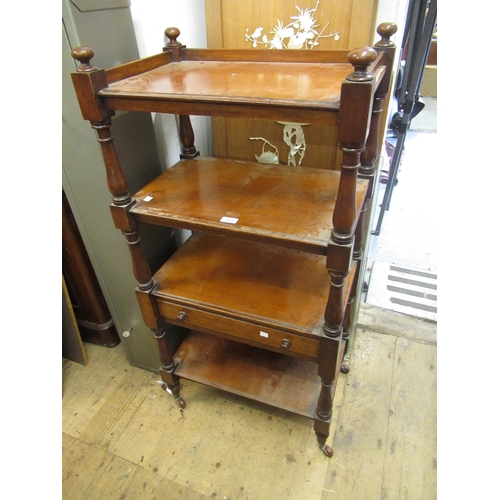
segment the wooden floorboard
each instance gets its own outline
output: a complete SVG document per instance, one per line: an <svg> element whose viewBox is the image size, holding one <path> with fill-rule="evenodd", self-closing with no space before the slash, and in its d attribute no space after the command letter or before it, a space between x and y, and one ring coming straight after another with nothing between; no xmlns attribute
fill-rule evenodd
<svg viewBox="0 0 500 500"><path fill-rule="evenodd" d="M340 376L329 441L335 452L329 460L318 449L311 420L188 381L183 382L182 393L188 407L181 411L169 395L156 383L157 375L129 365L123 347L107 348L85 344L89 362L87 367L63 359L62 442L62 490L64 500L113 499L264 499L312 500L349 499L436 499L436 325L362 304L351 360L351 372Z"/></svg>

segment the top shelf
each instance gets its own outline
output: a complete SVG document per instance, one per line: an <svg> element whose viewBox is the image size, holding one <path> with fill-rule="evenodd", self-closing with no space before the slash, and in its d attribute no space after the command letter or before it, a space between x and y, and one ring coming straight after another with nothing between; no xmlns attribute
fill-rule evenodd
<svg viewBox="0 0 500 500"><path fill-rule="evenodd" d="M336 125L340 105L342 84L353 71L347 51L281 51L227 50L191 49L180 47L177 57L170 51L106 70L107 86L101 89L98 94L105 102L106 108L112 110L143 111L166 113L231 117L236 116L299 122L306 121ZM370 60L376 81L384 74L377 61Z"/></svg>
<svg viewBox="0 0 500 500"><path fill-rule="evenodd" d="M189 100L207 103L218 103L222 102L258 105L275 105L338 110L340 102L340 91L342 82L352 70L351 64L333 63L258 62L234 61L182 61L161 66L145 73L130 77L111 84L99 94L103 97L119 97L167 100Z"/></svg>
<svg viewBox="0 0 500 500"><path fill-rule="evenodd" d="M181 32L176 28L167 28L165 34L170 39L162 53L103 70L95 67L91 63L94 53L90 47L80 47L72 50L72 57L81 64L72 76L84 118L93 121L102 121L116 110L261 119L336 125L342 120L343 108L346 117L364 110L362 103L370 99L383 80L387 84L390 75L386 73L386 49L392 50L394 46L390 39L397 29L393 23L382 23L377 30L382 38L374 47L363 47L349 51L267 50L189 49L176 40ZM346 132L344 142L363 142L366 116L361 116L357 133ZM347 104L340 104L346 98Z"/></svg>

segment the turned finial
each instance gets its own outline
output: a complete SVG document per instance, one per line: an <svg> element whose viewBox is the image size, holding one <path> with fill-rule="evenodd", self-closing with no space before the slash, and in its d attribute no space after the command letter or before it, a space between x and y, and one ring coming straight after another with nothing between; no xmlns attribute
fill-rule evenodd
<svg viewBox="0 0 500 500"><path fill-rule="evenodd" d="M381 36L381 40L375 45L379 47L384 47L393 46L394 44L390 39L397 31L397 25L391 22L387 22L379 25L377 29L377 33Z"/></svg>
<svg viewBox="0 0 500 500"><path fill-rule="evenodd" d="M347 80L352 81L368 81L373 79L373 75L368 71L368 68L377 57L377 53L372 47L365 47L351 50L347 56L349 62L354 68L354 72L347 77Z"/></svg>
<svg viewBox="0 0 500 500"><path fill-rule="evenodd" d="M71 53L72 57L80 63L80 65L77 69L78 72L83 72L92 70L94 67L90 62L94 56L94 52L91 48L87 47L79 47L74 49Z"/></svg>
<svg viewBox="0 0 500 500"><path fill-rule="evenodd" d="M177 41L177 39L180 35L180 30L174 27L170 27L165 30L165 34L168 39L169 39L169 43L166 45L169 47L175 47L183 45L181 43Z"/></svg>

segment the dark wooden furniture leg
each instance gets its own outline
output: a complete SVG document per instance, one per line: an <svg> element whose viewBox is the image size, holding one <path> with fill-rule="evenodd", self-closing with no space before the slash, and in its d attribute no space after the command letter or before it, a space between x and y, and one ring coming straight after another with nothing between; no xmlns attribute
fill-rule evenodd
<svg viewBox="0 0 500 500"><path fill-rule="evenodd" d="M357 296L351 297L351 306L354 310L352 315L357 316L357 312L363 291L367 254L369 247L369 227L373 218L375 189L375 183L377 179L377 164L385 134L382 129L384 112L387 107L387 97L392 77L391 71L386 71L374 95L368 136L365 149L361 154L358 177L369 181L369 185L356 230L355 245L353 256L358 262L358 267L356 280ZM381 23L376 30L382 39L375 44L374 48L378 55L383 54L385 64L388 69L393 67L396 45L390 40L397 30L397 25L393 23ZM341 369L342 373L349 373L350 354L355 327L351 323L348 333L344 332L344 337L347 342L344 352L344 357Z"/></svg>
<svg viewBox="0 0 500 500"><path fill-rule="evenodd" d="M83 341L109 347L114 347L120 343L120 339L103 294L95 272L87 252L67 198L63 190L62 197L62 263L64 280L66 284L80 334Z"/></svg>
<svg viewBox="0 0 500 500"><path fill-rule="evenodd" d="M160 358L160 374L166 386L172 393L181 407L185 407L185 403L179 394L180 382L178 377L174 375L175 365L172 353L165 338L165 328L150 293L155 285L147 260L140 246L139 225L129 214L130 209L135 203L128 192L128 185L115 149L111 132L111 118L115 112L106 110L100 101L95 97L100 89L107 85L105 72L92 66L91 61L94 54L91 49L83 47L73 51L72 56L82 64L72 76L78 96L85 96L84 100L79 97L83 118L89 120L92 127L96 132L103 156L106 170L108 188L112 196L111 214L116 227L121 230L125 237L131 254L134 275L138 283L137 292L142 313L146 324L153 332L158 343ZM185 142L189 148L189 135ZM185 128L190 129L189 119Z"/></svg>
<svg viewBox="0 0 500 500"><path fill-rule="evenodd" d="M343 327L345 312L345 282L351 267L357 221L356 216L356 185L361 153L364 149L368 131L370 115L366 115L355 121L347 112L339 116L339 140L342 153L341 174L338 196L332 218L333 228L328 246L326 267L330 276L330 292L325 312L325 321L321 338L318 365L318 372L322 384L316 413L315 428L319 446L328 457L332 456L333 450L326 444L332 412L334 390L340 367L343 351ZM343 109L352 110L361 102L365 109L371 109L371 84L373 77L368 71L368 67L375 59L377 55L372 48L352 50L348 55L349 62L354 66L354 72L347 77L342 87ZM363 82L370 83L364 87Z"/></svg>

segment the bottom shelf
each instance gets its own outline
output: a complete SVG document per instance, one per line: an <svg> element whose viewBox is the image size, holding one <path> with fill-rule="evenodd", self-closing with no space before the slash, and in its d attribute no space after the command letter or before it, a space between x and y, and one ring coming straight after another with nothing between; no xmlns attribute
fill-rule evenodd
<svg viewBox="0 0 500 500"><path fill-rule="evenodd" d="M177 351L175 358L178 363L176 373L179 377L213 387L295 413L310 418L314 418L321 385L316 363L296 358L218 337L191 330L187 337Z"/></svg>

